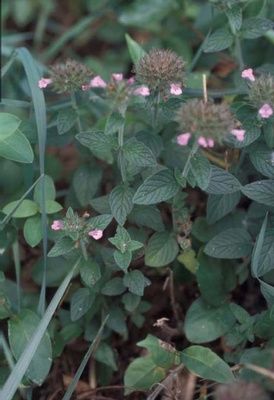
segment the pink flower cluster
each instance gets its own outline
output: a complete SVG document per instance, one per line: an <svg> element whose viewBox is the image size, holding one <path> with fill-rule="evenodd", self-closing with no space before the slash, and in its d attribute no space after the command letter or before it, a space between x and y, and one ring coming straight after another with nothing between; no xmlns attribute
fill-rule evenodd
<svg viewBox="0 0 274 400"><path fill-rule="evenodd" d="M261 118L266 119L267 119L273 115L273 108L267 103L266 103L262 105L258 112ZM243 70L241 74L242 78L246 79L252 82L256 81L255 80L255 78L254 73L252 68L248 68L248 69Z"/></svg>
<svg viewBox="0 0 274 400"><path fill-rule="evenodd" d="M40 89L44 89L45 88L50 84L52 83L52 79L45 78L41 78L38 82L38 86Z"/></svg>
<svg viewBox="0 0 274 400"><path fill-rule="evenodd" d="M103 235L103 231L99 229L95 229L88 232L89 237L90 236L96 240L97 240L101 239ZM57 231L62 230L64 229L64 225L63 221L59 220L54 220L51 226L51 229ZM85 217L87 216L85 215L84 215Z"/></svg>
<svg viewBox="0 0 274 400"><path fill-rule="evenodd" d="M231 132L232 135L235 136L238 141L242 142L244 140L245 134L245 130L241 129L232 129Z"/></svg>
<svg viewBox="0 0 274 400"><path fill-rule="evenodd" d="M214 140L211 138L205 138L204 136L200 136L197 141L200 146L204 148L213 148L214 146ZM183 133L179 135L178 135L176 140L178 145L182 146L186 146L188 143L191 137L191 135L188 131L187 133Z"/></svg>

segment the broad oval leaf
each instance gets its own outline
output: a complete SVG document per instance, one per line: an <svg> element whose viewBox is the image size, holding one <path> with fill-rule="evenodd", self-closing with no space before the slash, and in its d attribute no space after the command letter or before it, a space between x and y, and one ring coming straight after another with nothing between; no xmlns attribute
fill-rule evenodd
<svg viewBox="0 0 274 400"><path fill-rule="evenodd" d="M146 179L136 192L133 198L133 203L137 204L146 205L159 203L167 200L173 197L179 191L179 186L174 177L172 171L168 169L164 169L159 172L154 174Z"/></svg>
<svg viewBox="0 0 274 400"><path fill-rule="evenodd" d="M23 163L32 163L34 158L33 151L29 141L24 134L17 129L16 131L1 141L0 152L0 156L11 160Z"/></svg>
<svg viewBox="0 0 274 400"><path fill-rule="evenodd" d="M212 257L219 258L232 259L244 257L250 255L252 251L253 245L252 239L248 232L241 228L231 228L222 232L215 236L209 241L205 247L204 252L208 255Z"/></svg>
<svg viewBox="0 0 274 400"><path fill-rule="evenodd" d="M241 191L236 191L238 192L224 194L220 195L214 195L212 194L208 196L207 205L207 220L209 224L213 224L231 212L235 208L239 201L241 197Z"/></svg>
<svg viewBox="0 0 274 400"><path fill-rule="evenodd" d="M201 346L190 346L181 352L181 362L193 373L203 378L221 383L229 383L234 381L234 376L228 364L223 361L218 355L208 348Z"/></svg>
<svg viewBox="0 0 274 400"><path fill-rule="evenodd" d="M220 51L225 49L229 47L233 44L233 35L226 29L221 28L219 29L218 29L209 36L205 42L203 46L203 51L207 53Z"/></svg>
<svg viewBox="0 0 274 400"><path fill-rule="evenodd" d="M30 341L40 322L40 318L31 310L23 310L20 314L16 315L9 320L8 327L9 342L12 351L17 361L21 354ZM42 338L33 358L32 359L26 372L26 376L33 382L40 386L48 374L52 363L52 351L50 338L47 331Z"/></svg>
<svg viewBox="0 0 274 400"><path fill-rule="evenodd" d="M12 215L13 218L24 218L29 217L35 215L38 211L38 205L33 201L28 199L24 199L20 204L16 210ZM2 210L4 214L9 215L19 203L21 201L13 201L5 206Z"/></svg>
<svg viewBox="0 0 274 400"><path fill-rule="evenodd" d="M241 188L242 193L244 194L251 199L259 203L261 203L269 206L273 206L274 202L274 179L272 180L268 179L270 180L264 180L256 181L252 183L248 184Z"/></svg>
<svg viewBox="0 0 274 400"><path fill-rule="evenodd" d="M147 245L145 249L145 265L152 267L161 267L170 264L176 257L178 253L179 249L177 242L173 235L166 231L162 232L157 232L151 236Z"/></svg>
<svg viewBox="0 0 274 400"><path fill-rule="evenodd" d="M0 113L0 143L5 139L12 135L18 128L21 122L21 120L16 116L12 114L4 112Z"/></svg>
<svg viewBox="0 0 274 400"><path fill-rule="evenodd" d="M134 190L127 185L122 184L115 187L111 192L109 196L109 202L111 210L113 216L120 225L124 225L127 216L131 211L133 207L133 203L132 201L134 193Z"/></svg>
<svg viewBox="0 0 274 400"><path fill-rule="evenodd" d="M208 187L204 190L208 193L213 194L223 194L232 193L237 191L240 190L241 186L240 182L233 175L226 171L220 168L216 167L212 165L211 168L211 172L210 181Z"/></svg>

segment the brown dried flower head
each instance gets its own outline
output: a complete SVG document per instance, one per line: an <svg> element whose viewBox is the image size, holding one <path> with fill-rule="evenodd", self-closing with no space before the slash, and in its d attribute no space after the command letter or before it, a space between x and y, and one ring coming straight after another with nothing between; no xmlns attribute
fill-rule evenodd
<svg viewBox="0 0 274 400"><path fill-rule="evenodd" d="M179 84L183 84L184 72L184 67L185 63L177 54L170 50L152 49L149 53L143 56L135 67L135 70L137 81L146 85L153 91L159 90L162 94L169 90L172 83Z"/></svg>
<svg viewBox="0 0 274 400"><path fill-rule="evenodd" d="M249 98L250 102L254 107L258 108L262 106L264 104L269 104L273 109L274 107L274 79L272 75L268 74L263 74L259 77L250 85Z"/></svg>
<svg viewBox="0 0 274 400"><path fill-rule="evenodd" d="M241 381L243 382L239 382L227 385L220 385L216 390L214 399L217 400L270 400L270 399L266 392L258 384L245 382Z"/></svg>
<svg viewBox="0 0 274 400"><path fill-rule="evenodd" d="M176 119L180 126L181 132L188 132L198 137L202 136L206 138L211 138L221 143L222 139L234 128L234 118L228 106L225 102L216 105L213 101L204 102L203 100L193 99L183 104L177 112Z"/></svg>
<svg viewBox="0 0 274 400"><path fill-rule="evenodd" d="M62 93L73 92L81 89L82 85L84 85L88 83L93 73L84 65L72 59L69 59L63 63L59 63L54 65L50 68L50 77L52 80L53 85L53 89L58 93Z"/></svg>

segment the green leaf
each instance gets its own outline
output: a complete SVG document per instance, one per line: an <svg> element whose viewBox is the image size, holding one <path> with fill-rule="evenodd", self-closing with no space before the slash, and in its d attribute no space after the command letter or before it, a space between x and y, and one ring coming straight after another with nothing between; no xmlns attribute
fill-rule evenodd
<svg viewBox="0 0 274 400"><path fill-rule="evenodd" d="M103 287L101 291L101 293L107 296L116 296L121 294L125 291L125 287L123 283L123 279L119 277L115 277L107 282Z"/></svg>
<svg viewBox="0 0 274 400"><path fill-rule="evenodd" d="M190 346L181 352L181 362L193 373L205 379L206 379L221 383L230 383L235 380L234 376L228 364L223 361L220 357L211 350L202 346Z"/></svg>
<svg viewBox="0 0 274 400"><path fill-rule="evenodd" d="M38 214L37 216L29 217L25 222L23 231L24 233L24 237L27 243L32 247L34 247L38 245L42 239L43 235L42 230L42 225L41 218Z"/></svg>
<svg viewBox="0 0 274 400"><path fill-rule="evenodd" d="M90 151L97 157L111 164L113 161L112 151L115 145L114 139L110 136L105 135L103 131L87 131L76 135L76 139L83 145L89 148Z"/></svg>
<svg viewBox="0 0 274 400"><path fill-rule="evenodd" d="M89 229L97 229L104 230L109 225L112 220L112 215L107 214L103 214L101 215L89 218L87 222L87 227L88 225Z"/></svg>
<svg viewBox="0 0 274 400"><path fill-rule="evenodd" d="M162 219L160 210L155 206L147 206L135 205L128 217L129 221L139 226L144 226L152 229L155 231L163 231L165 228Z"/></svg>
<svg viewBox="0 0 274 400"><path fill-rule="evenodd" d="M274 178L274 154L273 150L270 150L267 146L262 143L259 143L249 148L250 149L248 153L250 160L258 172L259 172L263 175L269 178Z"/></svg>
<svg viewBox="0 0 274 400"><path fill-rule="evenodd" d="M124 285L128 288L130 292L139 296L143 296L144 292L144 288L150 284L150 282L144 275L141 271L137 270L133 270L124 275L123 282Z"/></svg>
<svg viewBox="0 0 274 400"><path fill-rule="evenodd" d="M273 206L274 202L274 180L260 180L246 185L241 188L242 193L244 194L251 199L259 203L264 204L268 206Z"/></svg>
<svg viewBox="0 0 274 400"><path fill-rule="evenodd" d="M192 303L186 314L184 326L185 333L188 340L193 343L204 343L213 341L227 333L231 329L235 322L235 319L228 304L225 304L219 307L213 307L204 302L200 297Z"/></svg>
<svg viewBox="0 0 274 400"><path fill-rule="evenodd" d="M174 365L175 361L175 357L176 353L175 349L170 349L166 346L164 346L168 344L166 343L161 341L161 340L154 336L149 334L145 339L137 343L138 346L146 348L149 352L152 358L152 359L156 365L165 369L168 370Z"/></svg>
<svg viewBox="0 0 274 400"><path fill-rule="evenodd" d="M107 343L103 342L104 343L101 343L95 353L94 358L96 360L106 365L110 366L111 369L115 371L119 370L118 369L117 364L115 360L114 352L113 348L109 345Z"/></svg>
<svg viewBox="0 0 274 400"><path fill-rule="evenodd" d="M70 252L75 248L75 244L73 240L71 238L67 237L62 237L57 241L51 249L48 254L48 257L55 257L66 254Z"/></svg>
<svg viewBox="0 0 274 400"><path fill-rule="evenodd" d="M63 257L53 257L47 259L47 287L58 287L69 271L72 267L71 260L68 260ZM40 258L35 264L32 273L32 277L34 281L37 285L42 285L43 279L43 258Z"/></svg>
<svg viewBox="0 0 274 400"><path fill-rule="evenodd" d="M268 31L274 28L274 22L270 20L265 18L257 17L253 17L251 18L245 19L242 26L241 34L244 39L255 39L262 36L263 35Z"/></svg>
<svg viewBox="0 0 274 400"><path fill-rule="evenodd" d="M107 119L105 127L105 131L104 131L106 135L112 135L118 132L124 126L125 122L125 120L121 114L117 112L114 112L110 114L110 115Z"/></svg>
<svg viewBox="0 0 274 400"><path fill-rule="evenodd" d="M13 214L13 218L26 218L35 215L38 211L38 207L36 203L35 202L28 199L24 199L21 203L17 209ZM10 214L19 202L20 201L13 201L5 206L2 211L3 211L3 213L7 215Z"/></svg>
<svg viewBox="0 0 274 400"><path fill-rule="evenodd" d="M204 190L208 193L213 194L223 194L232 193L236 192L241 189L241 185L239 181L233 175L226 171L220 168L216 167L212 165L211 168L211 172L210 181L208 187Z"/></svg>
<svg viewBox="0 0 274 400"><path fill-rule="evenodd" d="M120 184L114 188L111 192L109 196L109 202L111 210L113 216L120 225L124 225L128 214L130 213L133 207L132 198L133 200L134 190L125 184Z"/></svg>
<svg viewBox="0 0 274 400"><path fill-rule="evenodd" d="M31 310L23 310L20 314L16 315L9 320L8 327L9 343L14 356L18 360L23 351L29 343L37 327L40 322L40 318ZM48 334L46 331L42 338L33 358L32 359L26 372L26 376L33 382L40 386L47 376L49 372L52 362L52 355L51 342Z"/></svg>
<svg viewBox="0 0 274 400"><path fill-rule="evenodd" d="M125 34L125 36L129 53L132 61L135 66L139 61L146 53L140 45L134 40L133 40L129 34Z"/></svg>
<svg viewBox="0 0 274 400"><path fill-rule="evenodd" d="M130 264L132 260L132 252L130 251L123 252L116 250L114 252L114 258L117 265L124 271L126 271Z"/></svg>
<svg viewBox="0 0 274 400"><path fill-rule="evenodd" d="M75 321L79 319L84 315L85 315L92 305L95 299L95 293L89 292L91 291L87 288L78 288L73 294L70 301L70 311L71 321Z"/></svg>
<svg viewBox="0 0 274 400"><path fill-rule="evenodd" d="M53 179L50 176L46 175L36 184L34 191L33 200L41 206L39 207L41 207L43 199L42 190L43 184L44 186L45 196L45 200L54 200L56 196L56 192L54 183Z"/></svg>
<svg viewBox="0 0 274 400"><path fill-rule="evenodd" d="M0 143L0 156L11 160L23 163L32 163L34 158L33 151L29 141L24 134L18 129L16 131L4 139Z"/></svg>
<svg viewBox="0 0 274 400"><path fill-rule="evenodd" d="M54 200L46 200L45 203L45 210L47 214L53 214L59 212L63 208L61 204L60 204ZM39 207L39 211L42 213L41 207Z"/></svg>
<svg viewBox="0 0 274 400"><path fill-rule="evenodd" d="M179 191L179 186L171 170L165 169L159 172L149 176L137 190L133 198L133 203L138 204L147 205L159 203L167 200L173 197Z"/></svg>
<svg viewBox="0 0 274 400"><path fill-rule="evenodd" d="M166 375L166 371L162 368L157 366L154 362L151 356L136 358L128 367L125 372L124 378L125 392L126 396L136 390L147 390L151 388L154 384L159 382L163 380Z"/></svg>
<svg viewBox="0 0 274 400"><path fill-rule="evenodd" d="M101 277L101 269L100 267L95 260L91 259L86 260L88 261L85 260L81 263L80 268L80 275L82 280L85 285L92 288Z"/></svg>
<svg viewBox="0 0 274 400"><path fill-rule="evenodd" d="M210 181L211 171L211 167L210 163L206 157L202 155L202 153L198 152L191 158L190 165L190 169L195 179L198 186L203 190L205 190L208 186Z"/></svg>
<svg viewBox="0 0 274 400"><path fill-rule="evenodd" d="M123 149L123 153L124 157L130 166L137 167L151 167L156 166L157 162L155 157L154 154L150 148L140 141L136 140L135 138L131 138L124 144Z"/></svg>
<svg viewBox="0 0 274 400"><path fill-rule="evenodd" d="M133 293L127 292L122 297L122 301L125 306L125 309L130 313L131 313L137 308L140 303L141 298Z"/></svg>
<svg viewBox="0 0 274 400"><path fill-rule="evenodd" d="M16 116L12 114L4 112L0 113L0 147L2 141L12 135L18 129L21 122L21 120Z"/></svg>
<svg viewBox="0 0 274 400"><path fill-rule="evenodd" d="M234 40L233 36L228 30L224 28L220 28L211 34L210 35L205 42L203 46L203 51L207 53L213 52L217 52L228 48L233 44L233 40Z"/></svg>
<svg viewBox="0 0 274 400"><path fill-rule="evenodd" d="M166 231L164 232L157 232L151 236L147 245L145 249L145 265L152 267L160 267L165 266L171 263L175 259L177 255L179 250L178 245L173 235Z"/></svg>
<svg viewBox="0 0 274 400"><path fill-rule="evenodd" d="M57 130L59 135L62 135L69 131L74 125L76 121L77 117L77 115L75 111L71 108L63 110L62 110L58 112L57 119Z"/></svg>
<svg viewBox="0 0 274 400"><path fill-rule="evenodd" d="M242 9L240 5L235 4L226 10L226 14L228 18L233 31L234 31L235 34L238 30L240 30L242 23Z"/></svg>
<svg viewBox="0 0 274 400"><path fill-rule="evenodd" d="M213 224L231 212L236 206L240 200L241 196L241 192L240 191L221 195L209 195L207 202L207 220L209 224Z"/></svg>
<svg viewBox="0 0 274 400"><path fill-rule="evenodd" d="M98 190L101 182L102 176L102 169L98 166L94 165L92 166L82 165L74 172L73 179L72 183L75 194L81 206L87 206Z"/></svg>
<svg viewBox="0 0 274 400"><path fill-rule="evenodd" d="M245 257L251 254L253 246L252 238L246 230L241 228L231 228L221 232L210 240L205 247L204 252L208 255L212 257L230 259Z"/></svg>

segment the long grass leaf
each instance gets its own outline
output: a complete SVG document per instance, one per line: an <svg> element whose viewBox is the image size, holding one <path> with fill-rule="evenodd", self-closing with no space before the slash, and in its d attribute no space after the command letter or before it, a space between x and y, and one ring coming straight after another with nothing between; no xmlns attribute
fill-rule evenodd
<svg viewBox="0 0 274 400"><path fill-rule="evenodd" d="M63 400L70 400L71 397L84 370L84 369L88 362L92 354L96 351L101 339L101 336L105 325L109 317L109 315L107 315L102 324L97 334L83 358L80 365L77 370L65 394L62 399Z"/></svg>
<svg viewBox="0 0 274 400"><path fill-rule="evenodd" d="M25 374L34 355L38 347L40 342L43 337L52 318L72 278L75 271L78 266L80 260L79 258L71 270L67 275L59 287L47 308L31 339L21 355L18 360L8 378L5 383L1 392L0 393L0 400L11 400L20 384L22 379Z"/></svg>

